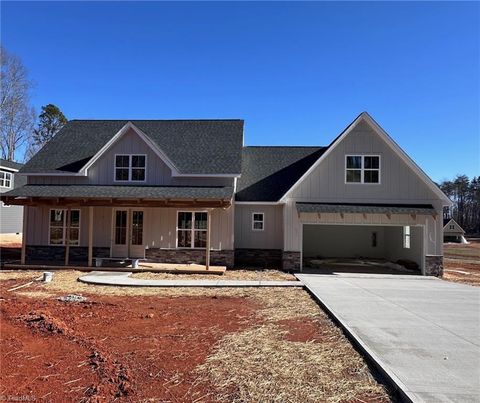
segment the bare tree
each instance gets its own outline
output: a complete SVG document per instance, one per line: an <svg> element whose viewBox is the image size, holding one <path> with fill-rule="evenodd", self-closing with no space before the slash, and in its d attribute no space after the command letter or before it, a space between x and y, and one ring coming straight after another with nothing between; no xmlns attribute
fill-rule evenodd
<svg viewBox="0 0 480 403"><path fill-rule="evenodd" d="M32 81L29 80L26 68L18 57L7 52L3 46L0 46L0 63L1 67L0 88L0 148L2 158L9 160L15 160L16 154L22 146L27 144L30 136L32 136L35 117L34 109L30 105L30 91L32 87Z"/></svg>

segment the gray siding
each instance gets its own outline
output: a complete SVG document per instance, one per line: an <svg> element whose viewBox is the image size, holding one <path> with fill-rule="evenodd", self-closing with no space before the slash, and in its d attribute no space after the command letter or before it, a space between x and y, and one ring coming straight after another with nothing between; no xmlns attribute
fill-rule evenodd
<svg viewBox="0 0 480 403"><path fill-rule="evenodd" d="M21 233L23 229L23 206L6 206L0 201L0 233ZM16 185L16 181L18 177L15 172L7 168L1 167L1 170L12 174L12 180L10 188L0 187L0 194L5 193L13 189Z"/></svg>
<svg viewBox="0 0 480 403"><path fill-rule="evenodd" d="M270 249L283 249L283 205L235 205L235 248ZM255 212L264 212L264 231L252 231L252 214Z"/></svg>
<svg viewBox="0 0 480 403"><path fill-rule="evenodd" d="M6 206L0 201L0 233L21 233L23 229L23 206Z"/></svg>

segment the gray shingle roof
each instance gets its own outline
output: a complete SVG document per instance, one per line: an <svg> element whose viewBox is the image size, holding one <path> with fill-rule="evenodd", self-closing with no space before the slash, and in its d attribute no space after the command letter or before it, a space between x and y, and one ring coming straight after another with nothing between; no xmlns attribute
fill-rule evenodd
<svg viewBox="0 0 480 403"><path fill-rule="evenodd" d="M428 204L369 204L329 203L315 203L297 202L296 205L297 211L301 213L359 213L382 214L435 214L436 212L432 205Z"/></svg>
<svg viewBox="0 0 480 403"><path fill-rule="evenodd" d="M0 159L0 167L8 168L18 170L22 168L23 164L12 161L9 161L4 159Z"/></svg>
<svg viewBox="0 0 480 403"><path fill-rule="evenodd" d="M218 199L227 200L232 198L233 194L233 187L206 187L184 186L113 186L91 185L26 185L3 194L1 196L26 197L47 197L96 198L113 198L176 199Z"/></svg>
<svg viewBox="0 0 480 403"><path fill-rule="evenodd" d="M278 201L298 180L322 154L326 151L327 147L319 147L257 146L255 147L244 147L242 158L242 175L238 180L237 186L236 201Z"/></svg>
<svg viewBox="0 0 480 403"><path fill-rule="evenodd" d="M182 174L239 174L241 170L241 152L243 141L243 120L130 120L133 124L145 133L168 157ZM25 173L60 172L78 172L129 120L72 120L26 164L21 171Z"/></svg>

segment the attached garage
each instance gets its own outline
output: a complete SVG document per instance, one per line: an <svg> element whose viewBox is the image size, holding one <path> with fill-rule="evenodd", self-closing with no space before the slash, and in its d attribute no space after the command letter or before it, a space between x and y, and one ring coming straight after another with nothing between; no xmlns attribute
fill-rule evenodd
<svg viewBox="0 0 480 403"><path fill-rule="evenodd" d="M349 261L354 260L370 260L379 262L380 271L382 261L406 263L416 263L418 269L424 272L425 264L425 252L426 232L425 227L428 219L435 219L436 213L431 205L404 205L317 203L296 202L296 206L301 226L301 255L302 267L313 267L317 264L333 259Z"/></svg>
<svg viewBox="0 0 480 403"><path fill-rule="evenodd" d="M312 266L312 262L324 259L341 259L386 260L391 262L404 261L415 262L420 270L423 266L423 236L424 230L422 226L370 225L366 224L350 225L304 224L302 236L302 251L303 265L307 267Z"/></svg>

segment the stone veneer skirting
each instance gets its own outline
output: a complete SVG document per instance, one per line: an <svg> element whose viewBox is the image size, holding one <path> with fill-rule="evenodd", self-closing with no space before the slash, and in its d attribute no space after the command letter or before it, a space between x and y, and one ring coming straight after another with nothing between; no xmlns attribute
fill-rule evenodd
<svg viewBox="0 0 480 403"><path fill-rule="evenodd" d="M145 259L167 263L189 264L187 263L205 264L206 257L206 253L204 249L170 249L150 248L145 250ZM210 261L211 265L225 266L231 269L234 265L234 250L211 250L210 255Z"/></svg>
<svg viewBox="0 0 480 403"><path fill-rule="evenodd" d="M298 271L300 268L300 262L301 258L300 257L301 253L300 252L288 251L283 251L282 256L282 269L285 271Z"/></svg>
<svg viewBox="0 0 480 403"><path fill-rule="evenodd" d="M65 246L59 246L43 245L39 246L27 245L26 250L26 258L27 262L32 261L40 261L51 262L52 265L62 262L62 265L65 259ZM72 262L87 262L88 258L88 247L71 246L69 250L69 260ZM110 247L93 247L93 257L110 257Z"/></svg>
<svg viewBox="0 0 480 403"><path fill-rule="evenodd" d="M253 267L262 268L274 268L278 269L282 267L282 249L254 249L240 248L235 250L235 266L245 268Z"/></svg>
<svg viewBox="0 0 480 403"><path fill-rule="evenodd" d="M425 258L425 275L430 276L442 277L443 275L443 256L439 255L426 255Z"/></svg>

